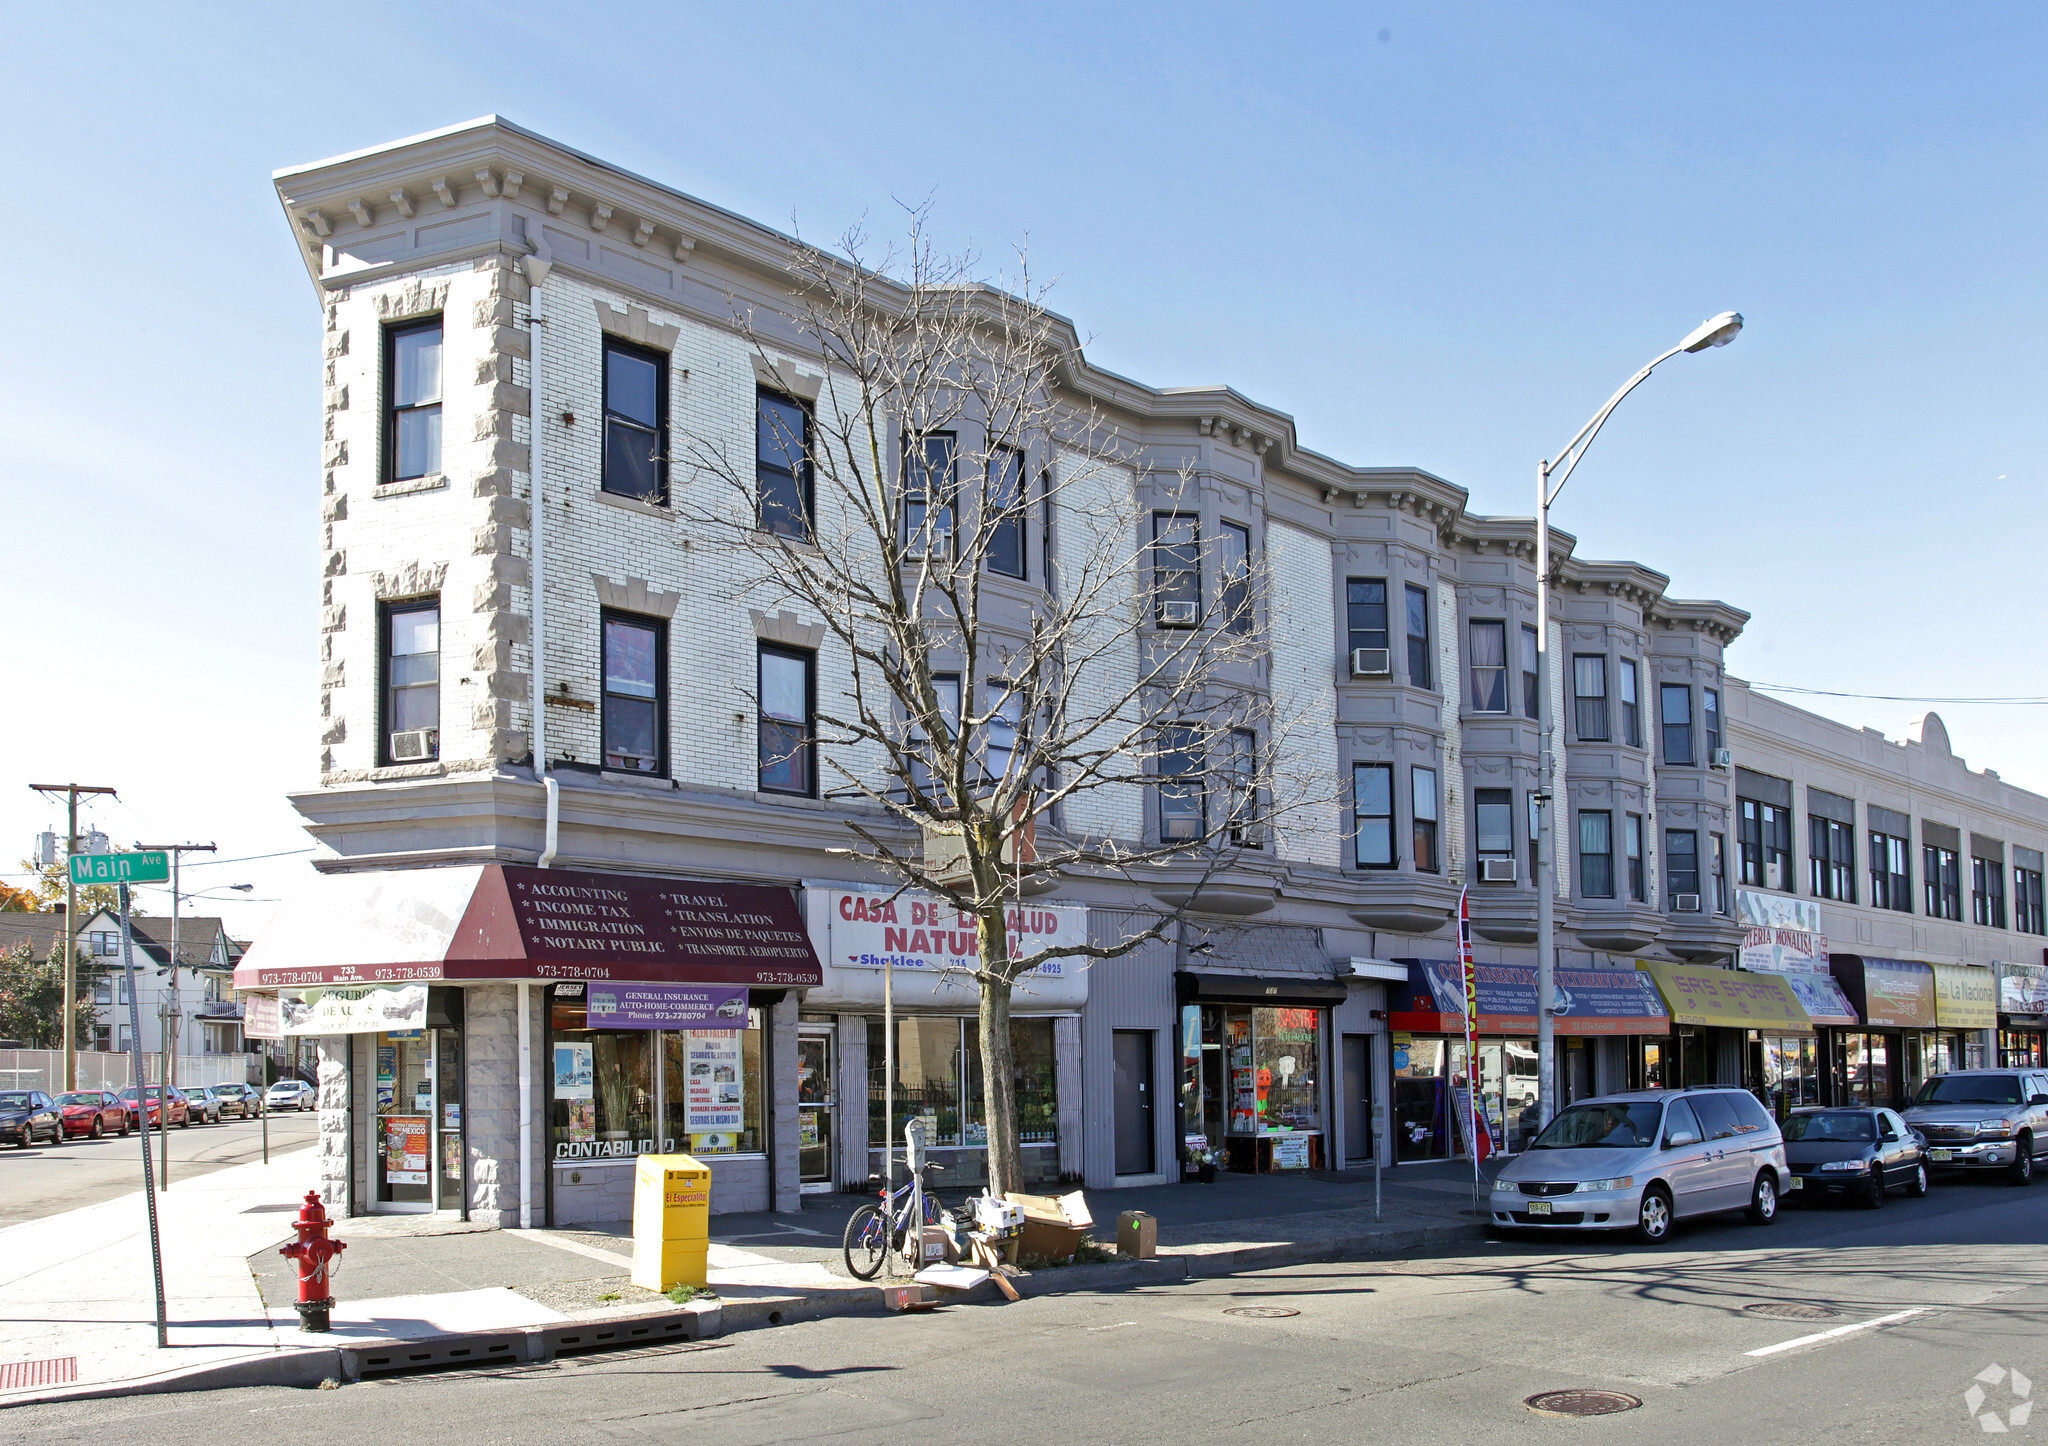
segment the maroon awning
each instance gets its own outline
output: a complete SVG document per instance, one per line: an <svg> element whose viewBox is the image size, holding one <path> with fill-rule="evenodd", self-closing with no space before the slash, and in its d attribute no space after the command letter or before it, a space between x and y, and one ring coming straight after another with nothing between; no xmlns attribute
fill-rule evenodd
<svg viewBox="0 0 2048 1446"><path fill-rule="evenodd" d="M234 974L237 988L267 988L354 982L489 979L596 979L812 988L823 979L793 892L787 888L493 864L321 876L288 904L245 953Z"/></svg>

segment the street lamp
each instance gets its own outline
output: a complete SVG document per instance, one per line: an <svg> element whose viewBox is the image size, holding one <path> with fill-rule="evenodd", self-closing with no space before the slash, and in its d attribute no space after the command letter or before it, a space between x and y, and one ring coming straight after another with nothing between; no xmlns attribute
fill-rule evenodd
<svg viewBox="0 0 2048 1446"><path fill-rule="evenodd" d="M1550 554L1548 509L1615 408L1662 363L1683 352L1694 353L1729 344L1744 325L1740 313L1724 312L1703 322L1684 339L1635 373L1553 459L1539 462L1536 527L1537 607L1537 668L1539 680L1539 776L1537 785L1538 839L1534 871L1538 914L1538 1127L1547 1125L1554 1115L1556 1093L1554 1003L1556 957L1554 911L1554 823L1553 797L1556 715L1562 699L1553 699L1549 663Z"/></svg>

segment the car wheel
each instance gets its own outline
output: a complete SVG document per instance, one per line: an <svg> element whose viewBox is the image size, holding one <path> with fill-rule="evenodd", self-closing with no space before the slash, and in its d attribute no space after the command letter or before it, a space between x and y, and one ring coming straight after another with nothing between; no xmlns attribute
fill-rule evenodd
<svg viewBox="0 0 2048 1446"><path fill-rule="evenodd" d="M2035 1165L2033 1154L2033 1141L2031 1135L2023 1134L2016 1141L2014 1161L2009 1168L2009 1178L2012 1183L2019 1186L2031 1185L2034 1177Z"/></svg>
<svg viewBox="0 0 2048 1446"><path fill-rule="evenodd" d="M1775 1176L1771 1170L1766 1169L1759 1173L1753 1186L1752 1199L1747 1211L1747 1220L1754 1225L1766 1225L1774 1219L1778 1211L1778 1189Z"/></svg>
<svg viewBox="0 0 2048 1446"><path fill-rule="evenodd" d="M98 1140L102 1138L104 1134L103 1122L96 1116L90 1126L89 1139Z"/></svg>
<svg viewBox="0 0 2048 1446"><path fill-rule="evenodd" d="M1671 1198L1663 1187L1653 1185L1645 1190L1639 1208L1635 1232L1637 1239L1646 1244L1659 1244L1669 1236L1674 1220Z"/></svg>
<svg viewBox="0 0 2048 1446"><path fill-rule="evenodd" d="M131 1132L131 1125L126 1115L124 1114L120 1130L120 1136L125 1139Z"/></svg>
<svg viewBox="0 0 2048 1446"><path fill-rule="evenodd" d="M1924 1197L1928 1192L1930 1183L1928 1169L1923 1161L1916 1164L1913 1178L1908 1187L1908 1193L1915 1197Z"/></svg>
<svg viewBox="0 0 2048 1446"><path fill-rule="evenodd" d="M1886 1190L1881 1166L1878 1166L1868 1186L1861 1203L1868 1209L1880 1209L1885 1203Z"/></svg>

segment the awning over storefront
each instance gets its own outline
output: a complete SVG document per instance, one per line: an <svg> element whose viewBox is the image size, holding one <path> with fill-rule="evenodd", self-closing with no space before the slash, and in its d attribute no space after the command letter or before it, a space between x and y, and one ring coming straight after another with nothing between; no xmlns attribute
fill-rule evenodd
<svg viewBox="0 0 2048 1446"><path fill-rule="evenodd" d="M1668 1034L1670 1021L1655 991L1632 971L1560 969L1555 975L1554 1026L1560 1035ZM1455 960L1395 960L1409 967L1407 985L1390 984L1390 1028L1421 1033L1463 1033L1464 996L1461 967ZM1475 964L1478 1014L1474 1032L1489 1035L1534 1035L1537 1030L1537 971L1531 966Z"/></svg>
<svg viewBox="0 0 2048 1446"><path fill-rule="evenodd" d="M791 890L784 888L494 864L319 876L296 896L254 942L234 971L237 989L451 980L574 979L720 984L773 988L816 986L822 977Z"/></svg>
<svg viewBox="0 0 2048 1446"><path fill-rule="evenodd" d="M1702 1026L1754 1029L1778 1033L1811 1033L1811 1020L1784 976L1641 960L1636 967L1654 981L1674 1023Z"/></svg>
<svg viewBox="0 0 2048 1446"><path fill-rule="evenodd" d="M1924 962L1830 953L1830 969L1867 1027L1929 1029L1937 1027L1934 970Z"/></svg>
<svg viewBox="0 0 2048 1446"><path fill-rule="evenodd" d="M1940 1029L1992 1030L1997 1028L1997 983L1990 967L1936 963L1932 965L1936 1002L1936 1018Z"/></svg>
<svg viewBox="0 0 2048 1446"><path fill-rule="evenodd" d="M1831 973L1787 972L1780 975L1791 989L1813 1024L1833 1026L1856 1026L1860 1021L1853 1005Z"/></svg>
<svg viewBox="0 0 2048 1446"><path fill-rule="evenodd" d="M1349 986L1342 980L1311 976L1257 976L1183 970L1175 975L1179 999L1183 1003L1224 1003L1305 1007L1339 1005L1349 997Z"/></svg>

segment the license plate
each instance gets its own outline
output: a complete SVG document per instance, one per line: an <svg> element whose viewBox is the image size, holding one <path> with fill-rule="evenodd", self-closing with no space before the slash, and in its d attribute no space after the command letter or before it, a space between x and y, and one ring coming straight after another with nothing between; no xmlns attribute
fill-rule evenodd
<svg viewBox="0 0 2048 1446"><path fill-rule="evenodd" d="M1529 1202L1526 1212L1532 1216L1547 1216L1553 1213L1552 1202L1539 1200Z"/></svg>
<svg viewBox="0 0 2048 1446"><path fill-rule="evenodd" d="M1786 1188L1788 1192L1796 1192L1803 1189L1803 1180L1797 1176L1793 1176L1787 1180Z"/></svg>
<svg viewBox="0 0 2048 1446"><path fill-rule="evenodd" d="M1953 1159L1955 1152L1950 1149L1933 1149L1929 1151L1931 1161L1938 1162L1946 1162Z"/></svg>

